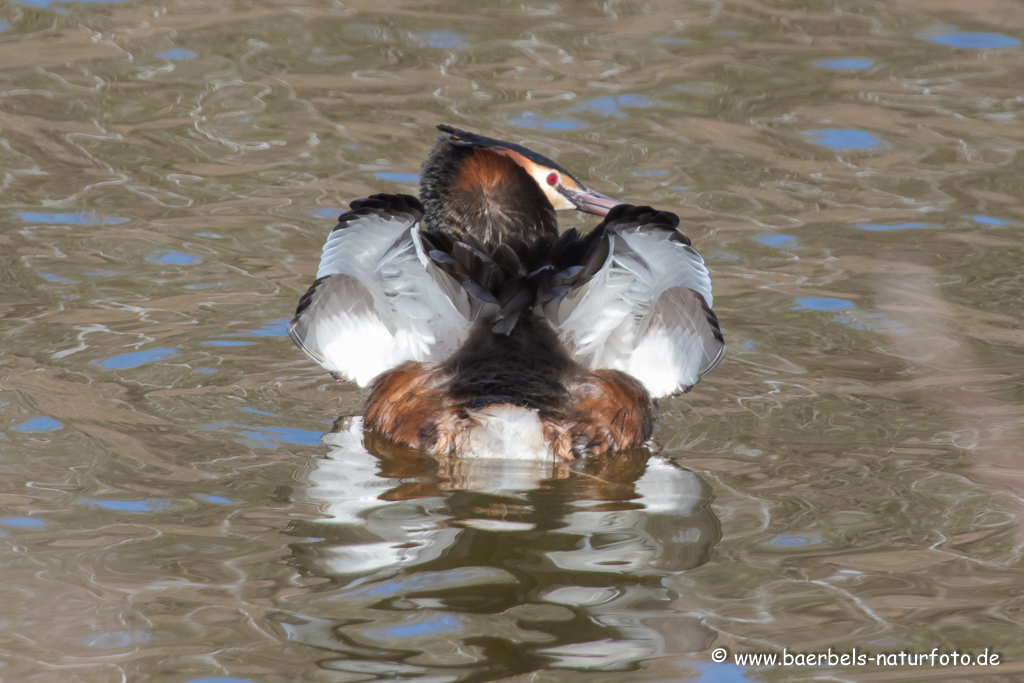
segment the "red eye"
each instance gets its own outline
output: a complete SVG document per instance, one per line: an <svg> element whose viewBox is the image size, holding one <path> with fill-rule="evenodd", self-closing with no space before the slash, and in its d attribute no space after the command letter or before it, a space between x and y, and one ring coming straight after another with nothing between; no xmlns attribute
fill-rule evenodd
<svg viewBox="0 0 1024 683"><path fill-rule="evenodd" d="M547 184L551 186L555 186L558 182L558 174L554 172L551 172L546 179Z"/></svg>

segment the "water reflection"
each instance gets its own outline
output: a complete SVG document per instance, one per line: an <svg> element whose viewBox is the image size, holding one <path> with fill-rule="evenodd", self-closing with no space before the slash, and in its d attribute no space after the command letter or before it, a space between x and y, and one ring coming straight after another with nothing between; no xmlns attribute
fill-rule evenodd
<svg viewBox="0 0 1024 683"><path fill-rule="evenodd" d="M841 72L866 70L874 65L874 60L867 58L835 58L814 62L814 66L827 70Z"/></svg>
<svg viewBox="0 0 1024 683"><path fill-rule="evenodd" d="M663 579L705 564L722 533L710 505L710 488L697 476L644 449L570 464L470 459L456 461L424 455L364 436L359 418L340 420L338 429L322 438L332 449L291 493L296 501L317 503L327 518L293 524L288 533L302 540L293 545L292 562L308 575L329 580L319 588L321 612L311 621L309 613L277 616L292 639L339 653L321 665L341 670L470 675L476 666L506 666L510 673L548 668L618 669L659 654L704 651L716 637L697 617L679 613L670 606L680 595L663 585ZM397 658L413 669L394 669Z"/></svg>
<svg viewBox="0 0 1024 683"><path fill-rule="evenodd" d="M3 680L184 681L360 680L415 675L570 682L593 672L531 671L554 665L636 666L604 677L618 681L842 679L977 677L977 670L741 670L689 652L702 636L689 615L700 615L729 650L1000 648L1006 662L988 676L1020 676L1022 615L1024 365L1020 92L1024 6L1012 0L880 3L746 2L562 3L377 2L97 3L21 0L0 6L0 60L5 76L0 144L4 217L0 400L9 418L0 434ZM664 405L657 444L713 487L724 535L703 565L704 539L718 528L703 502L691 513L655 511L651 484L684 476L656 455L621 461L633 474L608 476L608 463L560 472L483 472L377 452L327 459L319 437L338 413L362 400L296 352L283 327L315 271L325 233L352 199L381 191L408 191L440 121L515 139L550 155L610 195L674 210L715 273L716 305L732 343L729 359L693 393ZM625 570L609 570L609 547L621 548ZM338 490L366 498L346 508ZM604 492L595 477L629 486ZM641 650L669 654L636 662Z"/></svg>
<svg viewBox="0 0 1024 683"><path fill-rule="evenodd" d="M189 50L181 48L175 48L156 53L156 57L173 61L185 61L197 58L197 54Z"/></svg>
<svg viewBox="0 0 1024 683"><path fill-rule="evenodd" d="M122 217L99 216L90 212L68 213L51 213L22 211L14 213L25 223L33 223L86 226L99 225L116 225L127 223L130 219Z"/></svg>
<svg viewBox="0 0 1024 683"><path fill-rule="evenodd" d="M533 111L524 111L519 115L509 119L509 123L513 126L520 128L524 128L537 129L549 131L567 131L576 130L587 125L573 117L563 118L551 118L545 117Z"/></svg>
<svg viewBox="0 0 1024 683"><path fill-rule="evenodd" d="M864 223L859 223L855 225L858 229L875 232L881 232L927 228L934 227L930 224L921 222L902 222L904 223L886 224Z"/></svg>
<svg viewBox="0 0 1024 683"><path fill-rule="evenodd" d="M888 143L880 139L874 134L868 131L853 129L818 129L805 132L805 138L813 144L827 147L837 150L848 150L859 149L875 151L888 147Z"/></svg>
<svg viewBox="0 0 1024 683"><path fill-rule="evenodd" d="M796 246L798 240L795 236L779 233L769 234L757 235L753 237L754 240L766 246L778 248L787 248Z"/></svg>
<svg viewBox="0 0 1024 683"><path fill-rule="evenodd" d="M990 49L1014 47L1020 45L1020 41L1010 36L996 33L974 32L951 32L924 36L931 42L950 47L965 49Z"/></svg>

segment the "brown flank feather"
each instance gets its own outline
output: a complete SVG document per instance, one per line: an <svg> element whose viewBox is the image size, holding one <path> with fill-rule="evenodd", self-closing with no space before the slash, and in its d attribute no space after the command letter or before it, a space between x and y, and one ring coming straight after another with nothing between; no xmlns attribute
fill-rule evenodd
<svg viewBox="0 0 1024 683"><path fill-rule="evenodd" d="M614 370L599 370L595 372L580 371L577 380L570 383L570 393L557 408L540 411L546 443L556 460L566 461L609 451L623 451L641 447L652 436L657 407L643 386L627 374ZM451 377L440 365L408 362L380 376L373 385L365 406L365 428L386 441L441 455L460 456L471 430L480 427L476 412L453 400L448 390ZM502 404L494 403L480 409L493 408Z"/></svg>
<svg viewBox="0 0 1024 683"><path fill-rule="evenodd" d="M641 446L652 435L657 412L657 406L641 383L622 371L604 369L589 373L585 381L573 388L573 406L566 416L564 421L572 435L577 452L589 454L632 449Z"/></svg>
<svg viewBox="0 0 1024 683"><path fill-rule="evenodd" d="M437 427L444 417L446 401L429 367L421 363L407 362L380 376L374 383L366 402L365 427L390 441L409 445L414 448L430 450L436 438Z"/></svg>

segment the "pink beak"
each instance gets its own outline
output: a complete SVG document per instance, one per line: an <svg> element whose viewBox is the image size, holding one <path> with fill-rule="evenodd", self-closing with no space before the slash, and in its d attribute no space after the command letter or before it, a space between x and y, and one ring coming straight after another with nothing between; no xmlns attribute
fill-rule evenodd
<svg viewBox="0 0 1024 683"><path fill-rule="evenodd" d="M603 217L614 207L623 203L623 202L586 188L582 191L578 191L563 187L559 189L562 194L568 198L578 210Z"/></svg>

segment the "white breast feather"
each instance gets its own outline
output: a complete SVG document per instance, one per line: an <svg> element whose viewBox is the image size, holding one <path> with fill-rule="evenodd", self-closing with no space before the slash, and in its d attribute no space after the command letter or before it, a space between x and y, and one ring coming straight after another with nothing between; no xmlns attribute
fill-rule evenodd
<svg viewBox="0 0 1024 683"><path fill-rule="evenodd" d="M543 424L536 410L505 404L491 406L472 412L471 416L476 422L467 435L464 452L471 453L474 458L485 458L523 460L550 460L554 459L545 437Z"/></svg>

